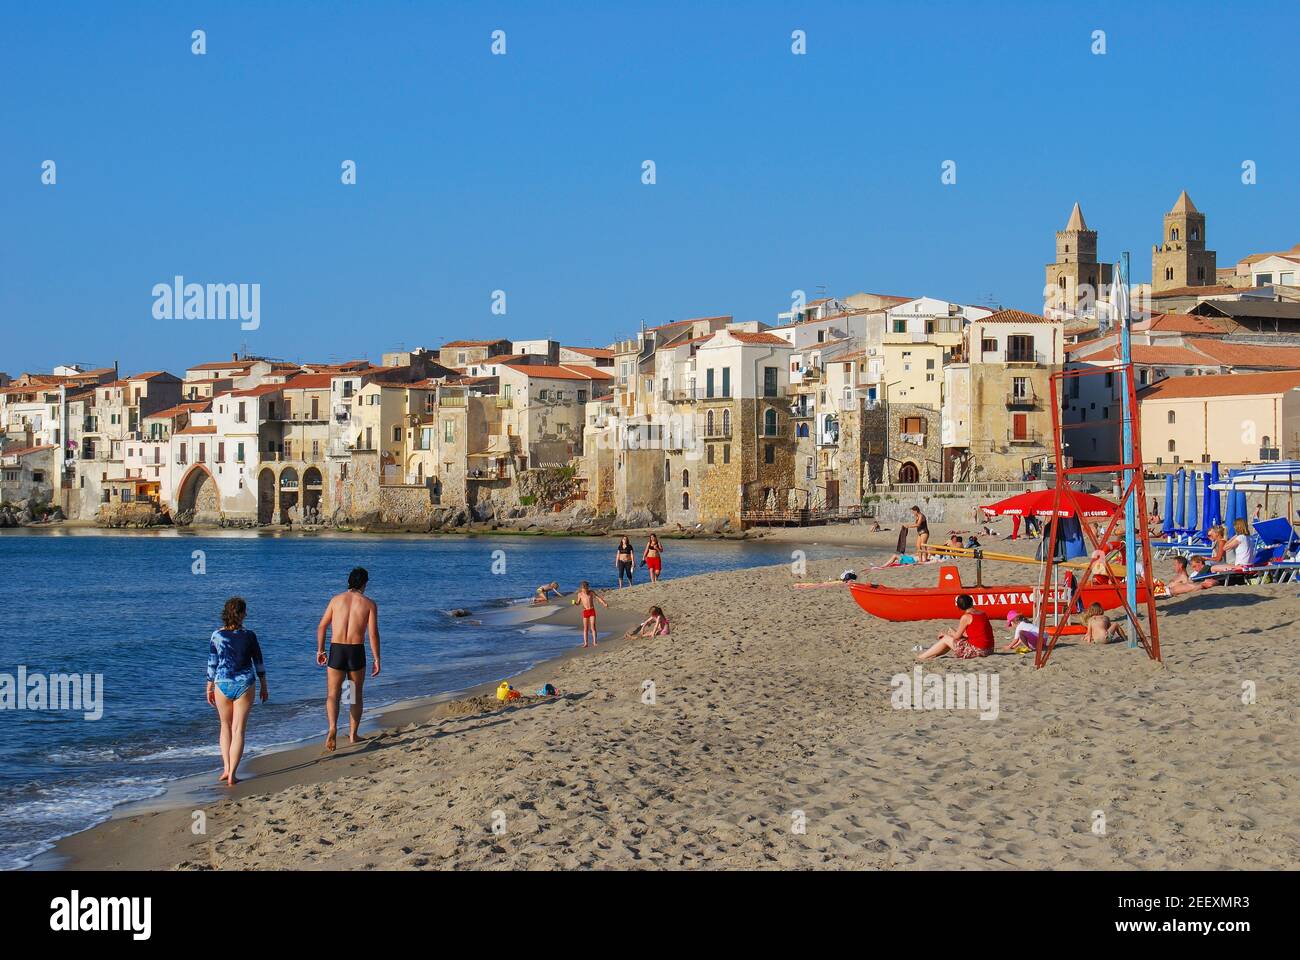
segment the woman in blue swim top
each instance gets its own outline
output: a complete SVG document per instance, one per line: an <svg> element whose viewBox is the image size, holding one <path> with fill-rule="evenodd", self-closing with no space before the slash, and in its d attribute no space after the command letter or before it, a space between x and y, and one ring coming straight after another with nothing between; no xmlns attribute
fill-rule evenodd
<svg viewBox="0 0 1300 960"><path fill-rule="evenodd" d="M236 771L243 754L246 721L253 704L257 679L261 681L261 701L268 700L268 689L261 651L255 634L243 628L247 605L241 597L232 597L226 602L222 616L224 627L211 635L207 667L207 701L216 707L220 722L220 745L224 769L219 780L233 786L238 782Z"/></svg>

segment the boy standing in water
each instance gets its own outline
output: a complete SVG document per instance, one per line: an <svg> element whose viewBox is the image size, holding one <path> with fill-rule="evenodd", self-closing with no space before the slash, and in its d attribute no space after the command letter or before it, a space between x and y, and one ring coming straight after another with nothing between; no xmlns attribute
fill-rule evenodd
<svg viewBox="0 0 1300 960"><path fill-rule="evenodd" d="M351 680L353 687L353 701L350 705L349 742L358 743L358 732L363 706L362 690L365 677L365 642L368 633L374 660L371 676L376 678L380 672L380 638L377 620L377 603L363 595L368 582L368 571L359 567L351 571L348 580L348 590L331 598L317 627L317 664L327 667L327 696L326 707L328 726L326 749L332 752L336 747L339 702L344 680ZM327 628L331 636L328 657L324 649Z"/></svg>
<svg viewBox="0 0 1300 960"><path fill-rule="evenodd" d="M595 601L599 603L608 608L607 602L590 588L589 583L584 580L580 585L575 598L582 608L583 642L582 647L595 647L597 643L597 635ZM588 629L591 634L590 645L588 641Z"/></svg>

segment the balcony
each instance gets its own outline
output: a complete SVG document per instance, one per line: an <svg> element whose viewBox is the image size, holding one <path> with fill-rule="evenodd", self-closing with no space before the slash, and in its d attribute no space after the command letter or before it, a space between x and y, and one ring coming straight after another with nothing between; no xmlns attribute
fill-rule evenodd
<svg viewBox="0 0 1300 960"><path fill-rule="evenodd" d="M514 401L513 397L505 396L499 396L495 398L495 406L499 409L513 409L514 405Z"/></svg>
<svg viewBox="0 0 1300 960"><path fill-rule="evenodd" d="M1041 446L1043 441L1041 432L1034 430L1027 430L1021 431L1009 430L1007 436L1007 440L1008 444Z"/></svg>
<svg viewBox="0 0 1300 960"><path fill-rule="evenodd" d="M1010 364L1042 365L1047 362L1046 355L1040 352L1031 350L1006 350L1003 355L1003 362Z"/></svg>
<svg viewBox="0 0 1300 960"><path fill-rule="evenodd" d="M815 405L811 402L805 402L801 403L793 403L790 409L790 416L795 419L807 419L812 418L815 414Z"/></svg>
<svg viewBox="0 0 1300 960"><path fill-rule="evenodd" d="M440 395L437 399L437 406L444 408L463 408L467 406L467 396L463 394L455 395Z"/></svg>
<svg viewBox="0 0 1300 960"><path fill-rule="evenodd" d="M1006 406L1015 408L1034 407L1039 405L1040 400L1032 390L1026 393L1013 390L1007 394L1006 401Z"/></svg>
<svg viewBox="0 0 1300 960"><path fill-rule="evenodd" d="M711 427L706 424L702 431L702 437L707 440L718 439L729 439L732 435L732 428L730 423L724 424L716 424Z"/></svg>

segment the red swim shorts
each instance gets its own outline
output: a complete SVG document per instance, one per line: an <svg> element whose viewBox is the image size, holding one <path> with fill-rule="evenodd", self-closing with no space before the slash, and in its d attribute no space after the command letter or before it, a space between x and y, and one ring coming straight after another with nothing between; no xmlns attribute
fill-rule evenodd
<svg viewBox="0 0 1300 960"><path fill-rule="evenodd" d="M661 557L647 557L646 562L647 568L659 572L661 569Z"/></svg>
<svg viewBox="0 0 1300 960"><path fill-rule="evenodd" d="M583 609L582 615L584 619L590 618L594 618L596 614L594 607L589 609Z"/></svg>

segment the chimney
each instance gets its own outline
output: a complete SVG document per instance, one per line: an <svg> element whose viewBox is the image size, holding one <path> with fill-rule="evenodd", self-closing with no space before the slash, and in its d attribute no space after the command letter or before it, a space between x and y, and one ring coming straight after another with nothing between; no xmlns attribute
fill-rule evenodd
<svg viewBox="0 0 1300 960"><path fill-rule="evenodd" d="M233 361L237 362L239 358L238 353L239 352L233 352L232 355L232 361Z"/></svg>

